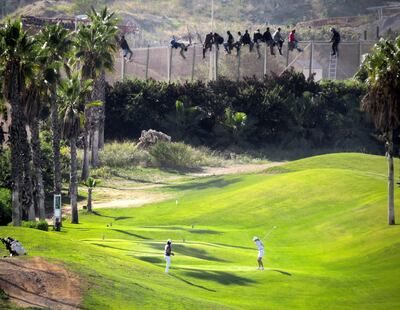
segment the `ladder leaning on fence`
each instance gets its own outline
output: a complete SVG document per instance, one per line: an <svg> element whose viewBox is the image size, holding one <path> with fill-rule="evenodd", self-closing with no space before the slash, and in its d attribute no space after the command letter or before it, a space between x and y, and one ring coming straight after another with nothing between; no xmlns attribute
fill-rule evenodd
<svg viewBox="0 0 400 310"><path fill-rule="evenodd" d="M337 76L337 66L338 62L337 53L336 55L332 55L331 53L329 62L328 77L329 79L336 80Z"/></svg>

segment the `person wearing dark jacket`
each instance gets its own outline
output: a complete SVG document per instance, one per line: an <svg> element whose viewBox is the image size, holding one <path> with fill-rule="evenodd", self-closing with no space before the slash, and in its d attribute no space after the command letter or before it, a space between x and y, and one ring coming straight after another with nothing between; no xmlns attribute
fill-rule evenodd
<svg viewBox="0 0 400 310"><path fill-rule="evenodd" d="M250 33L249 35L248 30L245 30L245 33L242 38L242 44L245 45L249 45L249 51L251 52L253 48L253 42L251 40Z"/></svg>
<svg viewBox="0 0 400 310"><path fill-rule="evenodd" d="M339 32L334 28L331 28L332 36L331 41L330 41L332 44L332 54L330 55L334 56L338 54L338 47L341 40Z"/></svg>
<svg viewBox="0 0 400 310"><path fill-rule="evenodd" d="M120 46L123 51L123 57L129 61L131 61L133 54L126 40L124 35L122 35L120 41ZM128 54L130 55L129 58L127 58Z"/></svg>
<svg viewBox="0 0 400 310"><path fill-rule="evenodd" d="M203 47L203 60L205 57L205 55L208 48L211 53L213 42L214 44L214 36L212 32L210 32L210 33L206 35Z"/></svg>
<svg viewBox="0 0 400 310"><path fill-rule="evenodd" d="M169 271L170 266L171 262L171 256L174 256L174 253L172 251L172 243L171 239L168 239L167 244L165 246L165 250L164 255L165 253L166 266L165 273L168 273Z"/></svg>
<svg viewBox="0 0 400 310"><path fill-rule="evenodd" d="M271 55L275 55L274 48L274 41L269 27L267 27L266 30L263 35L263 39L266 44L270 47L270 51Z"/></svg>
<svg viewBox="0 0 400 310"><path fill-rule="evenodd" d="M243 36L239 30L238 35L238 37L236 42L234 44L235 49L236 47L237 55L238 55L242 45L243 45Z"/></svg>
<svg viewBox="0 0 400 310"><path fill-rule="evenodd" d="M217 33L214 33L213 38L214 44L215 44L217 49L219 50L219 45L222 45L224 42L224 38Z"/></svg>
<svg viewBox="0 0 400 310"><path fill-rule="evenodd" d="M231 54L231 52L234 46L234 38L231 33L230 31L227 31L228 38L226 43L223 44L225 49L226 53Z"/></svg>
<svg viewBox="0 0 400 310"><path fill-rule="evenodd" d="M254 32L253 37L253 41L256 47L256 51L257 51L258 58L261 58L260 47L260 43L263 42L263 37L259 29L256 29L258 30Z"/></svg>
<svg viewBox="0 0 400 310"><path fill-rule="evenodd" d="M273 35L273 39L278 48L280 55L284 55L282 53L282 49L284 41L284 40L281 33L281 28L278 28Z"/></svg>

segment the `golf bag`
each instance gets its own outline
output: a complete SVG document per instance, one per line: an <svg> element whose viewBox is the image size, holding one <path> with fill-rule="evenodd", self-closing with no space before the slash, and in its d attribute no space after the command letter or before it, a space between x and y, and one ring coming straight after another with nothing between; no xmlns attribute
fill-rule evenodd
<svg viewBox="0 0 400 310"><path fill-rule="evenodd" d="M19 241L14 239L10 237L6 237L8 238L0 238L0 239L4 245L5 245L7 250L10 252L10 256L19 256L28 254L26 252L26 251L22 245Z"/></svg>

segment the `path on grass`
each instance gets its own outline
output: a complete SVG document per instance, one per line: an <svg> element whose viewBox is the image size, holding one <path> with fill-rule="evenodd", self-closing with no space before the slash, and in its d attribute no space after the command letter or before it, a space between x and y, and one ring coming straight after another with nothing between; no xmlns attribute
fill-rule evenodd
<svg viewBox="0 0 400 310"><path fill-rule="evenodd" d="M82 300L81 296L82 282L76 275L66 269L61 265L50 263L40 257L32 258L6 258L0 259L0 286L14 303L21 307L27 307L42 308L58 310L64 310L81 309L79 305L81 304Z"/></svg>
<svg viewBox="0 0 400 310"><path fill-rule="evenodd" d="M93 200L93 209L110 208L130 208L141 207L148 204L161 202L173 198L172 194L163 193L156 190L169 185L170 180L176 182L183 178L194 178L216 176L235 174L256 173L261 172L268 168L282 165L286 162L270 162L262 164L238 164L221 167L205 167L199 172L186 173L178 177L167 177L163 182L143 184L135 181L125 181L120 184L116 180L113 186L98 187L94 190L97 196ZM68 206L63 208L63 212L67 214L71 213L70 207ZM86 205L86 201L82 201L78 204L80 209Z"/></svg>

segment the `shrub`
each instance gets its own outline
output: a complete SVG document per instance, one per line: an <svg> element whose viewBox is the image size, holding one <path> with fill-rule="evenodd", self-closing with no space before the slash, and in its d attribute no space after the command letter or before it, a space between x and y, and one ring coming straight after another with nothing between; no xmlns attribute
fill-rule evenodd
<svg viewBox="0 0 400 310"><path fill-rule="evenodd" d="M32 228L44 231L48 231L48 223L45 221L43 220L38 222L34 221L24 221L22 222L22 226L28 228Z"/></svg>
<svg viewBox="0 0 400 310"><path fill-rule="evenodd" d="M4 226L11 222L12 220L12 216L11 197L11 191L8 189L4 188L0 188L0 226Z"/></svg>
<svg viewBox="0 0 400 310"><path fill-rule="evenodd" d="M47 221L41 220L43 221L39 221L36 226L37 229L40 230L44 231L48 231L48 225Z"/></svg>
<svg viewBox="0 0 400 310"><path fill-rule="evenodd" d="M35 221L23 221L22 224L23 227L30 228L37 228L37 222Z"/></svg>
<svg viewBox="0 0 400 310"><path fill-rule="evenodd" d="M145 151L137 149L135 144L131 142L121 142L123 143L115 142L105 144L104 150L100 154L100 161L103 167L104 166L116 168L122 168L135 166L140 165L145 166L150 163L150 158L149 154Z"/></svg>
<svg viewBox="0 0 400 310"><path fill-rule="evenodd" d="M0 152L0 187L11 189L11 154L10 149L6 149L2 151L4 152Z"/></svg>
<svg viewBox="0 0 400 310"><path fill-rule="evenodd" d="M203 166L207 166L216 165L217 163L216 159L208 155L201 151L182 143L175 143L159 142L150 149L149 153L153 158L153 162L156 166L169 168L182 169L188 169L197 168Z"/></svg>

